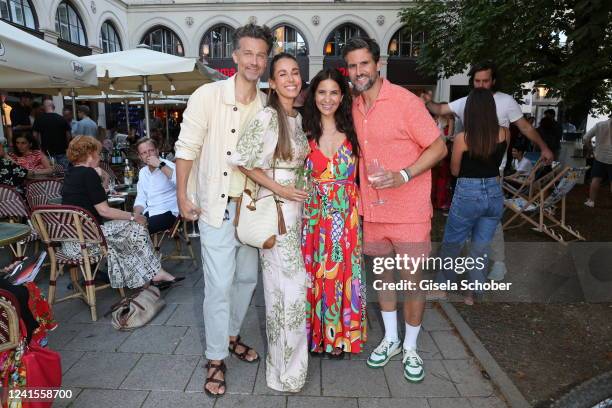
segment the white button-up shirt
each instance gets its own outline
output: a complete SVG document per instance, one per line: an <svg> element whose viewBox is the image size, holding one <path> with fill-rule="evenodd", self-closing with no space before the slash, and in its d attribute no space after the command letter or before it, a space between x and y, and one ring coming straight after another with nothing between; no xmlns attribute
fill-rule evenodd
<svg viewBox="0 0 612 408"><path fill-rule="evenodd" d="M151 172L149 166L145 166L139 170L139 179L137 185L137 195L133 207L140 206L144 208L143 214L148 212L149 216L153 216L165 213L171 211L175 216L179 214L176 193L176 177L175 164L165 159L159 159L164 162L168 168L172 169L172 177L168 178L160 169L156 168Z"/></svg>
<svg viewBox="0 0 612 408"><path fill-rule="evenodd" d="M231 174L238 169L228 163L228 159L234 151L240 134L240 111L236 105L235 90L235 75L227 80L206 84L197 89L191 96L183 116L180 135L175 145L176 158L193 161L192 169L188 181L189 200L194 191L197 195L197 200L202 211L201 219L208 224L217 228L221 227L228 198ZM264 106L265 96L261 91L255 101L259 106L257 111L262 110Z"/></svg>

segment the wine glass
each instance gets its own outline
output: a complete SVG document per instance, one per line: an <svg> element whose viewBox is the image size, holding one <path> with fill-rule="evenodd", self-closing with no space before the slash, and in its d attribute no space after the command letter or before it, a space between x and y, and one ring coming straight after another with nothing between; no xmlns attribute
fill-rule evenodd
<svg viewBox="0 0 612 408"><path fill-rule="evenodd" d="M371 159L367 164L367 176L370 183L375 182L385 170L384 168L377 159ZM377 200L373 202L373 205L381 205L386 202L380 198L378 189L375 189Z"/></svg>
<svg viewBox="0 0 612 408"><path fill-rule="evenodd" d="M191 220L192 228L192 232L187 234L187 237L191 238L195 238L200 237L200 235L196 230L195 220ZM198 206L197 194L195 193L191 193L190 196L190 201L196 206Z"/></svg>
<svg viewBox="0 0 612 408"><path fill-rule="evenodd" d="M305 169L297 175L295 187L300 190L310 195L313 189L313 183L311 175L311 170ZM302 212L302 218L308 218L308 217L305 211L306 205L304 204Z"/></svg>
<svg viewBox="0 0 612 408"><path fill-rule="evenodd" d="M116 193L115 188L116 188L115 181L112 177L110 178L109 179L109 194L111 194L111 195Z"/></svg>

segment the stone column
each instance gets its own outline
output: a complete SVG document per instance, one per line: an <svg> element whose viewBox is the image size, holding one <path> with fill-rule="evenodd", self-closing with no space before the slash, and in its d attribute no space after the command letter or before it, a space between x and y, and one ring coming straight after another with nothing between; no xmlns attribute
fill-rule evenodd
<svg viewBox="0 0 612 408"><path fill-rule="evenodd" d="M323 69L323 61L324 57L322 55L318 55L316 56L310 55L309 58L309 74L310 78L308 78L309 81L313 79L316 74Z"/></svg>
<svg viewBox="0 0 612 408"><path fill-rule="evenodd" d="M381 55L379 60L381 64L380 72L380 76L384 78L387 78L387 74L388 56L386 55Z"/></svg>

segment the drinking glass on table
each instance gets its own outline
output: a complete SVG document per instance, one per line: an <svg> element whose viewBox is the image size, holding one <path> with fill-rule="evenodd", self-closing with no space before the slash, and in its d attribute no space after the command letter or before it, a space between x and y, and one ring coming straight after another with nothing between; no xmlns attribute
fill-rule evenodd
<svg viewBox="0 0 612 408"><path fill-rule="evenodd" d="M385 171L384 167L380 163L377 158L372 160L368 161L366 165L368 181L371 183L375 182ZM375 189L377 200L373 202L373 205L381 205L386 202L380 198L378 189Z"/></svg>
<svg viewBox="0 0 612 408"><path fill-rule="evenodd" d="M200 235L196 230L196 224L195 226L196 221L192 219L191 221L192 227L192 231L191 233L187 233L187 237L192 238L200 237ZM198 207L197 193L191 193L189 196L191 202L197 207Z"/></svg>
<svg viewBox="0 0 612 408"><path fill-rule="evenodd" d="M115 180L111 177L109 180L109 194L114 194L116 193L115 189L116 185Z"/></svg>

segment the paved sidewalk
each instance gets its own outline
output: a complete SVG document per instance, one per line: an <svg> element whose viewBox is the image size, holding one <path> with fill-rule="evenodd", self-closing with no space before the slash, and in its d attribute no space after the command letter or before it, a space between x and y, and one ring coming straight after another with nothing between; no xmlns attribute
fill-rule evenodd
<svg viewBox="0 0 612 408"><path fill-rule="evenodd" d="M112 303L118 301L118 293L110 290L98 292L99 321L91 322L89 311L83 302L75 300L56 304L54 310L60 325L50 336L50 347L62 354L64 388L72 390L73 400L56 401L54 407L104 407L147 408L160 407L203 408L207 407L290 408L308 407L325 408L496 408L506 407L488 380L484 378L476 361L466 350L462 341L438 308L428 306L419 340L419 353L425 361L426 377L421 384L409 384L402 376L401 355L397 356L383 369L369 369L364 361L382 337L382 323L374 304L370 303L369 318L370 330L365 352L342 361L311 357L307 384L301 393L288 395L272 391L265 386L265 362L246 364L233 357L228 358L227 395L217 401L206 396L202 391L204 376L202 305L203 287L200 270L188 262L178 263L168 262L165 266L170 272L188 277L182 284L165 292L166 306L149 326L130 332L119 332L113 329L109 319L102 316ZM265 331L263 294L260 284L253 299L241 334L244 340L261 352L265 352ZM64 291L68 282L65 274L58 283L58 291Z"/></svg>

